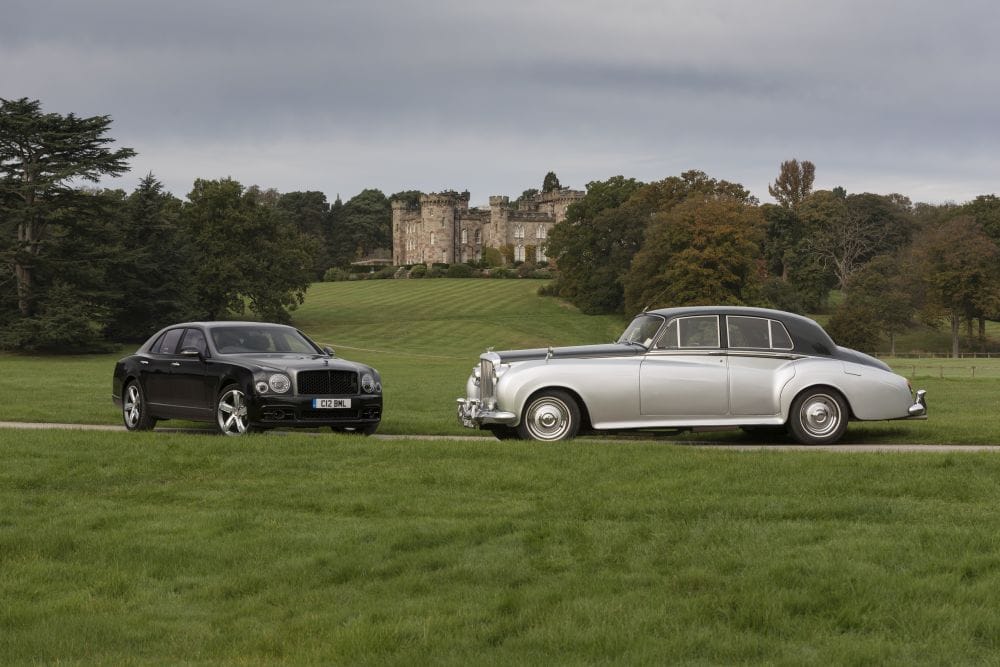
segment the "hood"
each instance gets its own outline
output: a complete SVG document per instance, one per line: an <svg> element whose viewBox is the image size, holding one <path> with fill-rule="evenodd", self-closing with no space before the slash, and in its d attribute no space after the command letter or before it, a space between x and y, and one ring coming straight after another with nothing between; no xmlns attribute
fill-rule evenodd
<svg viewBox="0 0 1000 667"><path fill-rule="evenodd" d="M640 346L614 343L608 344L515 350L497 351L503 363L508 363L544 359L550 355L555 359L606 357L629 357L644 353L646 349Z"/></svg>
<svg viewBox="0 0 1000 667"><path fill-rule="evenodd" d="M266 370L286 372L296 372L306 370L338 370L361 371L370 369L367 365L327 356L284 353L258 353L251 354L226 355L229 359L238 358L248 365L256 366L262 370Z"/></svg>

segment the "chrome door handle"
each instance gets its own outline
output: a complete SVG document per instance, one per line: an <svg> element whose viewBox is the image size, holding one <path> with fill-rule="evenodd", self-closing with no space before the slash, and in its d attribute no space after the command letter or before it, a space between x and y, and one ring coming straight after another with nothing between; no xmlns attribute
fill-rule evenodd
<svg viewBox="0 0 1000 667"><path fill-rule="evenodd" d="M174 367L179 367L180 365L180 363L178 362L171 362L171 364L170 365Z"/></svg>
<svg viewBox="0 0 1000 667"><path fill-rule="evenodd" d="M140 364L144 365L148 365L150 361L142 360L141 359Z"/></svg>

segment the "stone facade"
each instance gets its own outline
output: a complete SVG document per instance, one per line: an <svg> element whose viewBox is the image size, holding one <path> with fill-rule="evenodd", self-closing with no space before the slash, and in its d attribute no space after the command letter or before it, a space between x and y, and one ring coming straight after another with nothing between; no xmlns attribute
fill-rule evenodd
<svg viewBox="0 0 1000 667"><path fill-rule="evenodd" d="M450 191L420 195L420 204L414 207L397 200L392 201L393 264L398 265L469 262L481 260L484 248L511 246L515 262L529 259L533 248L536 261L545 260L545 244L549 229L566 217L567 208L586 194L581 191L564 189L538 195L512 204L507 196L490 196L488 209L469 208L470 193Z"/></svg>

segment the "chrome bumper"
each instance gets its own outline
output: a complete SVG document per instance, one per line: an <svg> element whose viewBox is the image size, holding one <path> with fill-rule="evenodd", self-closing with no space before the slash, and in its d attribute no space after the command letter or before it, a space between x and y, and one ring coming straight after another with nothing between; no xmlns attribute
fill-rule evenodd
<svg viewBox="0 0 1000 667"><path fill-rule="evenodd" d="M459 422L467 428L478 428L484 425L489 424L514 425L517 418L515 414L510 412L482 410L478 400L458 398L457 403L457 414Z"/></svg>
<svg viewBox="0 0 1000 667"><path fill-rule="evenodd" d="M916 398L915 403L908 408L909 418L912 419L927 419L926 390L918 390L916 393Z"/></svg>

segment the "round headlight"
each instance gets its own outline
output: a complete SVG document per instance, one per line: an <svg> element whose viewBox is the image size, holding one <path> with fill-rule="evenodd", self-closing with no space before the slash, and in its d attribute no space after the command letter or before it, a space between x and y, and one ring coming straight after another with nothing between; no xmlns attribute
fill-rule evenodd
<svg viewBox="0 0 1000 667"><path fill-rule="evenodd" d="M361 385L364 392L370 394L375 391L376 385L374 378L371 374L365 373L362 377L361 381Z"/></svg>
<svg viewBox="0 0 1000 667"><path fill-rule="evenodd" d="M269 387L267 383L263 381L258 381L255 386L256 389L259 394L263 394L267 393Z"/></svg>
<svg viewBox="0 0 1000 667"><path fill-rule="evenodd" d="M289 377L283 374L274 374L269 377L268 384L274 393L285 393L290 389L291 383Z"/></svg>

